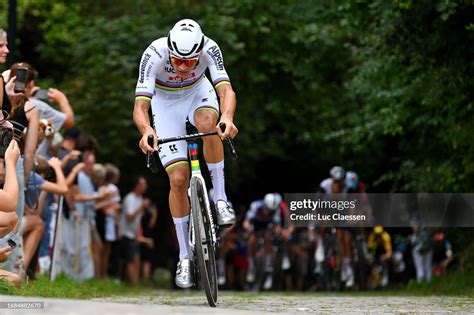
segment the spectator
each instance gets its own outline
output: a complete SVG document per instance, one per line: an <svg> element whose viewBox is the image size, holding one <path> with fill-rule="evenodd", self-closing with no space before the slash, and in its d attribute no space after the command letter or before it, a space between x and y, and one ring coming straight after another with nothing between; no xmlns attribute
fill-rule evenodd
<svg viewBox="0 0 474 315"><path fill-rule="evenodd" d="M61 111L56 110L46 103L35 96L40 88L34 84L38 76L37 71L33 69L34 77L33 75L33 80L28 83L26 96L28 97L30 101L40 112L40 119L51 120L54 130L59 131L62 126L69 128L74 125L74 113L65 94L61 91L54 88L49 88L47 96L50 101L59 105ZM51 146L52 142L45 138L40 144L36 153L49 157L48 151L48 147Z"/></svg>
<svg viewBox="0 0 474 315"><path fill-rule="evenodd" d="M20 276L15 273L0 269L0 279L6 280L8 282L18 288L21 286L22 281ZM7 245L3 247L0 247L0 263L6 262L9 256L10 256L12 252L12 248L8 245Z"/></svg>
<svg viewBox="0 0 474 315"><path fill-rule="evenodd" d="M153 236L153 230L156 224L157 218L157 209L155 204L153 204L149 207L147 207L142 218L141 223L141 232L138 239L140 244L140 258L142 279L146 282L150 280L150 276L152 271L152 261L154 245Z"/></svg>
<svg viewBox="0 0 474 315"><path fill-rule="evenodd" d="M125 264L125 272L127 280L134 285L138 280L140 266L139 257L139 249L137 239L139 224L144 211L150 204L150 200L142 197L147 189L147 183L145 178L141 176L134 178L133 189L124 199L123 204L123 210L121 222L122 234L122 251Z"/></svg>
<svg viewBox="0 0 474 315"><path fill-rule="evenodd" d="M100 274L102 277L106 277L113 243L117 241L117 220L121 205L121 199L119 190L116 184L118 183L120 176L120 170L112 164L105 164L106 173L104 185L108 190L111 197L103 201L108 204L104 204L101 211L97 213L99 235L101 235L104 246L100 264ZM103 231L100 230L99 218L103 218Z"/></svg>
<svg viewBox="0 0 474 315"><path fill-rule="evenodd" d="M99 221L98 219L102 212L102 208L109 206L109 201L110 195L107 198L95 204L95 209L96 211L93 215L93 220L91 220L92 243L92 247L94 259L95 276L98 278L105 278L105 274L102 274L102 260L101 256L103 255L103 241L102 237L99 232L104 230L104 220ZM92 171L91 178L96 190L100 193L107 192L107 188L104 184L105 181L106 171L105 167L101 164L94 164Z"/></svg>
<svg viewBox="0 0 474 315"><path fill-rule="evenodd" d="M16 141L12 140L8 148L5 153L5 159L0 157L0 186L3 189L0 189L0 237L3 237L11 231L17 223L18 219L17 215L15 211L19 193L17 177L15 171L20 152Z"/></svg>
<svg viewBox="0 0 474 315"><path fill-rule="evenodd" d="M19 158L20 153L18 145L16 141L12 140L9 145L4 152L0 157L2 161L1 166L2 173L1 177L2 187L3 187L0 191L0 212L14 212L18 199L19 193L18 186L18 182L15 170L17 162Z"/></svg>
<svg viewBox="0 0 474 315"><path fill-rule="evenodd" d="M24 261L25 269L28 269L29 264L41 240L42 247L39 254L40 257L47 255L50 239L50 233L49 229L52 213L49 204L44 208L44 202L40 201L45 198L40 198L41 192L46 192L61 195L66 195L68 191L65 178L61 168L61 163L58 159L54 157L47 161L40 156L36 171L32 171L27 183L26 205L25 220L25 225L23 233L24 251ZM44 222L39 217L43 214Z"/></svg>
<svg viewBox="0 0 474 315"><path fill-rule="evenodd" d="M428 228L422 227L417 223L413 223L412 226L413 232L410 238L411 243L412 247L412 253L414 264L415 264L417 281L418 283L422 283L425 280L428 284L431 280L432 266L433 250L432 233Z"/></svg>
<svg viewBox="0 0 474 315"><path fill-rule="evenodd" d="M66 257L62 258L62 270L75 279L80 280L85 280L94 277L94 264L93 257L90 252L90 247L92 244L92 231L95 225L95 203L107 197L106 193L97 193L91 178L94 164L95 164L95 155L91 152L87 152L84 156L84 169L78 173L75 185L72 186L74 205L72 212L77 211L77 216L75 215L76 220L72 222L72 234L66 234L64 242L63 253Z"/></svg>
<svg viewBox="0 0 474 315"><path fill-rule="evenodd" d="M6 90L6 81L8 81L8 76L3 76L3 74L0 78L0 82L1 86L0 87L0 126L7 128L13 128L10 122L6 121L11 110L11 103L9 99L9 94ZM0 27L0 64L4 64L6 62L9 51L7 45L7 33ZM12 82L9 82L10 93L12 93Z"/></svg>

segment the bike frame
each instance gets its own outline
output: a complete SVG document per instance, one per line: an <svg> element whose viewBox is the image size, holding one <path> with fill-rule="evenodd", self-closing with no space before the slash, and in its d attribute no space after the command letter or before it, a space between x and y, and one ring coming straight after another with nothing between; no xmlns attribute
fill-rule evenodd
<svg viewBox="0 0 474 315"><path fill-rule="evenodd" d="M198 144L193 141L189 141L188 146L188 150L191 167L191 177L190 182L193 177L198 178L201 182L204 189L203 190L206 208L207 214L212 227L211 231L212 233L212 244L209 244L215 248L217 243L216 230L212 215L206 184L205 186L205 181L202 175L199 160L199 151ZM194 251L195 244L194 233L194 226L192 218L193 213L194 209L191 209L190 214L190 221L189 238L191 247ZM202 225L201 228L202 232L201 235L205 235L204 228ZM191 192L189 187L188 191L188 195L191 199ZM209 259L206 256L205 259Z"/></svg>

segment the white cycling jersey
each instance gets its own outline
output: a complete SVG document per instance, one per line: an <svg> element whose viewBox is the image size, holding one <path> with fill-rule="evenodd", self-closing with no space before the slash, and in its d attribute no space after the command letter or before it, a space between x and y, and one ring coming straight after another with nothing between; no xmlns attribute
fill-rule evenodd
<svg viewBox="0 0 474 315"><path fill-rule="evenodd" d="M197 87L202 81L207 80L205 73L206 69L209 69L214 89L223 84L230 84L229 77L224 67L223 57L220 49L215 41L205 36L203 49L198 63L194 69L184 78L177 75L171 64L167 42L167 37L162 37L152 42L144 52L142 56L139 68L139 75L136 87L135 98L139 99L151 101L154 95L168 98L181 97L193 92L193 89Z"/></svg>
<svg viewBox="0 0 474 315"><path fill-rule="evenodd" d="M153 115L153 123L156 134L160 138L179 136L186 134L186 119L195 126L194 119L195 113L201 110L210 110L219 116L219 103L214 89L224 84L230 84L229 78L225 70L221 51L215 41L206 37L201 55L198 63L185 79L177 75L171 63L167 43L167 38L163 37L152 42L144 52L142 56L139 68L139 75L136 87L136 100L150 101ZM175 141L158 147L158 155L162 164L167 171L176 166L188 163L186 141ZM212 84L207 78L205 73L208 68L212 79Z"/></svg>

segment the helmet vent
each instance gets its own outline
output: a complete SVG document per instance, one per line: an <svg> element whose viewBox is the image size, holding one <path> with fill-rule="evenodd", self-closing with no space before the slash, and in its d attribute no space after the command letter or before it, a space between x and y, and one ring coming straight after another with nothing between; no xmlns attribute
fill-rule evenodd
<svg viewBox="0 0 474 315"><path fill-rule="evenodd" d="M192 32L192 30L186 27L184 27L180 30L183 31L187 31Z"/></svg>

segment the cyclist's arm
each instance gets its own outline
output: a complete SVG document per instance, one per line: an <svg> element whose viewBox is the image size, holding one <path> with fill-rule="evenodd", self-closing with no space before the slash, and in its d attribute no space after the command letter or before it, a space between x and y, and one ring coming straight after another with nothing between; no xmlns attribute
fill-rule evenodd
<svg viewBox="0 0 474 315"><path fill-rule="evenodd" d="M257 212L258 206L257 202L255 201L256 202L252 202L246 214L245 221L244 219L243 225L244 229L249 230L251 229L252 222L255 217Z"/></svg>
<svg viewBox="0 0 474 315"><path fill-rule="evenodd" d="M228 121L233 122L233 119L236 107L236 95L232 88L230 84L223 84L216 88L220 101L220 109L222 114L221 121Z"/></svg>
<svg viewBox="0 0 474 315"><path fill-rule="evenodd" d="M153 95L157 70L163 61L163 57L153 45L157 45L156 40L145 50L142 56L139 67L139 73L135 93L135 101L133 113L133 119L138 129L143 136L156 135L151 125L148 113ZM143 151L143 144L142 149Z"/></svg>
<svg viewBox="0 0 474 315"><path fill-rule="evenodd" d="M208 39L205 46L206 51L203 55L207 63L213 84L220 100L221 121L227 124L226 133L227 131L232 138L239 132L233 123L234 114L236 109L236 95L231 86L229 77L225 69L223 57L222 53L218 45L212 39Z"/></svg>
<svg viewBox="0 0 474 315"><path fill-rule="evenodd" d="M146 133L147 132L154 132L153 127L152 129L148 113L150 106L150 100L136 99L135 102L133 114L133 118L136 125L142 135Z"/></svg>

